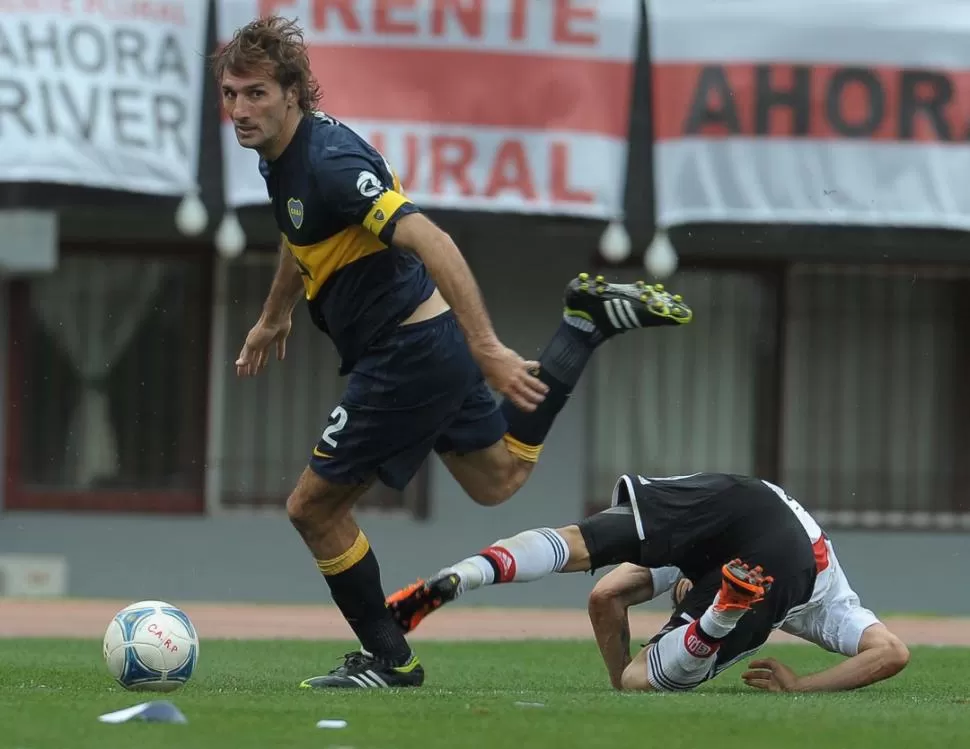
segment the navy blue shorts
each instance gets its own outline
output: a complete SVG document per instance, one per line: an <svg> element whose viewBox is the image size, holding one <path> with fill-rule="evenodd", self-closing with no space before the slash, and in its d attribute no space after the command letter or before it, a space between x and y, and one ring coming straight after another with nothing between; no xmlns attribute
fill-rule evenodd
<svg viewBox="0 0 970 749"><path fill-rule="evenodd" d="M404 490L432 449L439 453L469 453L491 446L502 438L508 426L472 355L452 310L426 321L400 327L369 348L350 373L346 389L311 456L310 468L321 477L334 484L360 484L377 477L391 489Z"/></svg>

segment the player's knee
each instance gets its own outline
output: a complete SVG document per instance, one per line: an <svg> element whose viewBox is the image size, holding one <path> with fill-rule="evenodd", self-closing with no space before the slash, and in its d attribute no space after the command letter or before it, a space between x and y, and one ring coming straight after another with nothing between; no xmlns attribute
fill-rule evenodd
<svg viewBox="0 0 970 749"><path fill-rule="evenodd" d="M621 676L618 688L622 691L652 691L653 687L650 683L647 672L648 666L644 659L637 657L625 668Z"/></svg>
<svg viewBox="0 0 970 749"><path fill-rule="evenodd" d="M315 504L312 498L298 489L295 489L289 496L286 502L286 509L288 517L291 523L297 530L301 530L312 524L312 519L318 514L316 510Z"/></svg>
<svg viewBox="0 0 970 749"><path fill-rule="evenodd" d="M289 496L286 503L286 511L291 524L298 530L302 532L309 528L317 528L331 524L344 510L339 494L322 479L312 480L301 479L297 486Z"/></svg>

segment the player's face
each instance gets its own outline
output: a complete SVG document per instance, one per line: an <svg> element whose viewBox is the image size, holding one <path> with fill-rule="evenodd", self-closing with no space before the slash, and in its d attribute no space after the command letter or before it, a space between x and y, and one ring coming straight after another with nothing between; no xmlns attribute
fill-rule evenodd
<svg viewBox="0 0 970 749"><path fill-rule="evenodd" d="M237 140L241 146L263 152L273 150L284 130L286 120L293 110L295 104L293 92L284 92L280 85L269 75L258 73L246 75L235 75L226 70L222 78L222 99L227 114L233 123Z"/></svg>

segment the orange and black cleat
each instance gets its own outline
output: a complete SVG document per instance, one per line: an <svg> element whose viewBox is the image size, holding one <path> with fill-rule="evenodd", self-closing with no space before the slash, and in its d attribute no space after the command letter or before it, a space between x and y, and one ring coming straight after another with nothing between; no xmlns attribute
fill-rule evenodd
<svg viewBox="0 0 970 749"><path fill-rule="evenodd" d="M386 603L394 619L405 633L413 631L425 617L442 606L458 597L463 590L462 581L458 574L451 572L427 581L419 580L387 597Z"/></svg>
<svg viewBox="0 0 970 749"><path fill-rule="evenodd" d="M740 559L735 559L722 566L722 584L718 595L714 603L714 610L719 611L736 610L748 610L755 604L763 600L770 589L774 578L765 575L761 565L752 568L746 563L742 563Z"/></svg>

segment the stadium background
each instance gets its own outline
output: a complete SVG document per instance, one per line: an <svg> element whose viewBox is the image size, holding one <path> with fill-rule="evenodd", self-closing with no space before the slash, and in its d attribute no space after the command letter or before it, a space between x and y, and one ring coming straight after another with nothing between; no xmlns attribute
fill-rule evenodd
<svg viewBox="0 0 970 749"><path fill-rule="evenodd" d="M684 330L651 332L602 350L558 422L530 484L502 508L482 509L468 500L435 459L402 497L376 489L360 519L380 558L388 590L522 528L568 523L607 499L615 474L631 469L659 476L707 469L753 473L781 482L826 523L856 588L874 610L970 614L963 571L970 548L966 457L970 443L966 383L970 361L965 235L949 231L806 226L694 225L670 230L682 267L668 283L693 304L697 321ZM280 508L340 390L329 345L298 311L287 362L271 365L258 382L238 382L230 365L264 295L273 268L275 231L267 208L240 212L250 244L242 258L227 261L215 253L211 233L189 241L172 224L178 200L38 183L0 184L0 205L55 210L60 218L57 274L84 288L72 305L48 306L63 316L104 320L106 302L133 326L103 326L99 346L115 359L103 387L118 448L118 472L87 485L66 425L81 396L74 346L36 313L47 293L43 275L19 275L8 265L0 290L0 389L3 395L0 555L54 555L67 561L67 594L76 597L197 601L328 602L327 590ZM599 268L632 278L640 275L638 252L624 268L609 267L596 255L603 222L563 218L428 211L458 240L482 287L500 337L523 354L534 353L554 328L562 285L579 270ZM633 247L646 247L654 233L648 36L642 33L635 81L625 206ZM486 592L489 604L582 607L592 582L585 576L562 576L539 585L505 587ZM220 212L222 166L216 90L206 81L200 184L211 214ZM31 238L18 237L6 246L28 248ZM141 284L120 283L111 273L141 279Z"/></svg>

